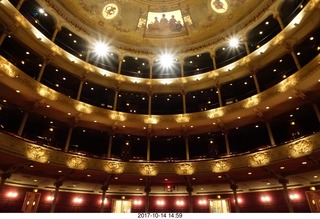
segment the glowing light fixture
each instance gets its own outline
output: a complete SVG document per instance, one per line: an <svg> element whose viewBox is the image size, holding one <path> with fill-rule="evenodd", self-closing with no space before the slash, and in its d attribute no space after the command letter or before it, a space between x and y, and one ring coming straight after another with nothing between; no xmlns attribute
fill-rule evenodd
<svg viewBox="0 0 320 219"><path fill-rule="evenodd" d="M101 41L97 42L94 45L94 51L98 56L102 57L106 56L108 51L108 47L107 44Z"/></svg>
<svg viewBox="0 0 320 219"><path fill-rule="evenodd" d="M174 60L173 56L172 54L164 53L166 54L162 54L159 60L160 63L162 67L167 68L168 68L172 67Z"/></svg>
<svg viewBox="0 0 320 219"><path fill-rule="evenodd" d="M231 38L229 41L229 46L234 48L238 46L239 44L239 39L235 38Z"/></svg>

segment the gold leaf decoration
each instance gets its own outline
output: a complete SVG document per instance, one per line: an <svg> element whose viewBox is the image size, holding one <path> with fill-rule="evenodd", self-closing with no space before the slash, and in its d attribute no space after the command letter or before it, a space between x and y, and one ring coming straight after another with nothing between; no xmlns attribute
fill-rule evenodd
<svg viewBox="0 0 320 219"><path fill-rule="evenodd" d="M115 161L109 161L105 162L104 168L106 172L110 173L119 174L123 173L124 169L124 163Z"/></svg>
<svg viewBox="0 0 320 219"><path fill-rule="evenodd" d="M191 163L180 163L176 165L176 173L179 175L191 175L193 174L195 170L195 166Z"/></svg>
<svg viewBox="0 0 320 219"><path fill-rule="evenodd" d="M217 160L212 163L212 171L218 173L222 172L226 172L230 170L231 168L231 163L229 161L225 160Z"/></svg>
<svg viewBox="0 0 320 219"><path fill-rule="evenodd" d="M159 170L158 165L154 164L142 164L139 169L141 174L147 176L153 176L157 175Z"/></svg>
<svg viewBox="0 0 320 219"><path fill-rule="evenodd" d="M311 153L313 149L313 144L312 146L311 140L305 139L298 141L289 146L289 153L291 157L295 158L307 155Z"/></svg>
<svg viewBox="0 0 320 219"><path fill-rule="evenodd" d="M50 154L48 150L44 148L39 146L29 145L27 147L27 153L26 153L28 158L35 161L39 162L44 163L48 162L49 158L49 154Z"/></svg>
<svg viewBox="0 0 320 219"><path fill-rule="evenodd" d="M87 162L85 158L77 156L69 156L67 160L67 166L73 169L77 169L82 170L86 168L86 166Z"/></svg>
<svg viewBox="0 0 320 219"><path fill-rule="evenodd" d="M266 152L258 152L260 153L255 153L251 155L250 154L250 158L249 160L250 166L254 167L263 166L269 164L270 160L270 157L268 153Z"/></svg>

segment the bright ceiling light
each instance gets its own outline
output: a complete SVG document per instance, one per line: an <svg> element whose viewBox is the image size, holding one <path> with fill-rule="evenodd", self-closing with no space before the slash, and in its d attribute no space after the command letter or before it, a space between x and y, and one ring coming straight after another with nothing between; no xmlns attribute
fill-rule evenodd
<svg viewBox="0 0 320 219"><path fill-rule="evenodd" d="M170 54L162 54L159 60L162 67L168 68L172 66L173 64L174 59L172 55Z"/></svg>
<svg viewBox="0 0 320 219"><path fill-rule="evenodd" d="M232 38L231 40L230 38L229 45L231 47L237 47L239 44L239 40L236 38Z"/></svg>
<svg viewBox="0 0 320 219"><path fill-rule="evenodd" d="M106 43L102 42L96 42L94 45L94 52L99 56L106 56L108 51L108 47Z"/></svg>

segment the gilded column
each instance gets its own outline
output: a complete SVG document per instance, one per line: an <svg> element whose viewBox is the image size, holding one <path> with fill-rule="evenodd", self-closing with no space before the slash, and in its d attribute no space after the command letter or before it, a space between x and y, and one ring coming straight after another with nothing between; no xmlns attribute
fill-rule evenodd
<svg viewBox="0 0 320 219"><path fill-rule="evenodd" d="M234 184L231 183L230 186L231 190L232 189L235 202L235 204L236 212L239 213L240 211L238 200L237 192L238 186Z"/></svg>
<svg viewBox="0 0 320 219"><path fill-rule="evenodd" d="M288 208L289 212L292 213L294 212L292 204L290 200L290 198L287 188L288 181L287 180L283 178L280 178L278 179L280 184L282 184L285 198Z"/></svg>
<svg viewBox="0 0 320 219"><path fill-rule="evenodd" d="M147 141L147 161L150 161L151 145L151 138L148 134Z"/></svg>
<svg viewBox="0 0 320 219"><path fill-rule="evenodd" d="M120 59L119 62L118 69L117 73L120 74L121 74L122 66L122 64L124 59L122 56L118 58Z"/></svg>
<svg viewBox="0 0 320 219"><path fill-rule="evenodd" d="M47 64L47 61L43 61L42 66L41 65L40 71L37 78L37 81L40 82L42 78L45 68Z"/></svg>

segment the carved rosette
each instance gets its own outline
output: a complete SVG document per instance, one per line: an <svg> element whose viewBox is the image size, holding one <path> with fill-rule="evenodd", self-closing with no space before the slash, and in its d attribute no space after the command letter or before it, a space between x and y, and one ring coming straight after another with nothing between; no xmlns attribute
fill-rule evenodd
<svg viewBox="0 0 320 219"><path fill-rule="evenodd" d="M212 171L216 173L226 172L230 170L231 168L231 163L229 161L225 160L217 160L212 163Z"/></svg>
<svg viewBox="0 0 320 219"><path fill-rule="evenodd" d="M34 161L36 161L42 163L47 163L49 159L50 152L46 149L42 147L38 146L30 145L28 145L26 154L28 158Z"/></svg>
<svg viewBox="0 0 320 219"><path fill-rule="evenodd" d="M307 155L311 153L313 149L313 146L311 140L305 139L296 142L289 146L289 153L292 158L296 158L301 157Z"/></svg>
<svg viewBox="0 0 320 219"><path fill-rule="evenodd" d="M154 176L158 174L159 169L158 165L154 164L142 164L141 166L140 164L139 170L142 175L147 176Z"/></svg>
<svg viewBox="0 0 320 219"><path fill-rule="evenodd" d="M180 163L175 165L176 173L179 175L191 175L193 174L195 170L195 166L191 163Z"/></svg>
<svg viewBox="0 0 320 219"><path fill-rule="evenodd" d="M119 174L123 173L124 169L124 163L115 161L107 161L106 163L105 161L104 167L105 171L109 173L118 174Z"/></svg>
<svg viewBox="0 0 320 219"><path fill-rule="evenodd" d="M77 156L68 156L67 161L67 166L73 169L77 169L82 170L86 168L87 164L87 160L85 158Z"/></svg>
<svg viewBox="0 0 320 219"><path fill-rule="evenodd" d="M270 160L270 155L266 152L257 152L259 153L255 153L251 155L250 154L249 163L251 167L256 167L263 166L269 164Z"/></svg>

